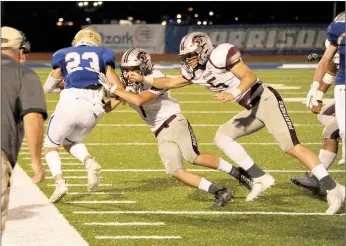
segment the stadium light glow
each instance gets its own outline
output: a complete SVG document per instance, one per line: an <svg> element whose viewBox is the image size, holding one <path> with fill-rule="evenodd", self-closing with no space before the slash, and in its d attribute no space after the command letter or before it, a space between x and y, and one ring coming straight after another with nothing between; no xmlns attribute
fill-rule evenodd
<svg viewBox="0 0 346 246"><path fill-rule="evenodd" d="M83 7L83 2L79 2L78 5L79 7Z"/></svg>
<svg viewBox="0 0 346 246"><path fill-rule="evenodd" d="M214 14L211 10L209 13L210 16L213 16Z"/></svg>
<svg viewBox="0 0 346 246"><path fill-rule="evenodd" d="M73 26L75 24L72 22L68 22L68 26Z"/></svg>
<svg viewBox="0 0 346 246"><path fill-rule="evenodd" d="M203 25L207 25L207 21L203 21Z"/></svg>
<svg viewBox="0 0 346 246"><path fill-rule="evenodd" d="M201 21L198 21L197 24L200 25L201 25Z"/></svg>
<svg viewBox="0 0 346 246"><path fill-rule="evenodd" d="M140 24L142 22L140 20L136 20L136 24Z"/></svg>
<svg viewBox="0 0 346 246"><path fill-rule="evenodd" d="M181 23L181 19L178 19L177 22L178 23L180 24Z"/></svg>
<svg viewBox="0 0 346 246"><path fill-rule="evenodd" d="M98 2L94 2L93 4L95 7L98 6Z"/></svg>
<svg viewBox="0 0 346 246"><path fill-rule="evenodd" d="M210 20L209 25L213 25L212 20L211 22Z"/></svg>
<svg viewBox="0 0 346 246"><path fill-rule="evenodd" d="M91 19L90 18L86 18L86 21L89 22L90 22Z"/></svg>
<svg viewBox="0 0 346 246"><path fill-rule="evenodd" d="M161 24L163 25L166 25L167 23L167 21L165 20L164 21L163 20Z"/></svg>
<svg viewBox="0 0 346 246"><path fill-rule="evenodd" d="M182 17L181 14L177 14L177 18L180 19Z"/></svg>
<svg viewBox="0 0 346 246"><path fill-rule="evenodd" d="M102 1L98 1L98 5L102 5L104 3Z"/></svg>
<svg viewBox="0 0 346 246"><path fill-rule="evenodd" d="M199 16L197 13L193 16L196 18L200 17Z"/></svg>
<svg viewBox="0 0 346 246"><path fill-rule="evenodd" d="M235 17L235 20L238 21L239 20L238 17Z"/></svg>
<svg viewBox="0 0 346 246"><path fill-rule="evenodd" d="M127 19L131 21L133 21L134 18L131 16L130 15Z"/></svg>
<svg viewBox="0 0 346 246"><path fill-rule="evenodd" d="M65 20L63 18L59 18L58 21L61 22Z"/></svg>
<svg viewBox="0 0 346 246"><path fill-rule="evenodd" d="M188 9L189 12L192 12L193 10L192 6L191 8L190 6Z"/></svg>
<svg viewBox="0 0 346 246"><path fill-rule="evenodd" d="M55 24L58 26L62 26L62 22L60 21Z"/></svg>
<svg viewBox="0 0 346 246"><path fill-rule="evenodd" d="M89 3L85 1L83 4L85 6L87 6Z"/></svg>

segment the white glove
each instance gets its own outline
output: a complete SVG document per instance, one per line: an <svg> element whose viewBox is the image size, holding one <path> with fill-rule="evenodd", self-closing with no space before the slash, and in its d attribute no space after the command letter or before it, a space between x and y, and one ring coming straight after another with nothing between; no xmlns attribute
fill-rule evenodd
<svg viewBox="0 0 346 246"><path fill-rule="evenodd" d="M117 88L117 86L116 85L111 83L107 78L105 74L101 73L98 73L99 80L98 80L101 85L102 83L102 87L103 86L105 91L106 91L108 97L111 97L111 93L112 95Z"/></svg>
<svg viewBox="0 0 346 246"><path fill-rule="evenodd" d="M314 99L314 95L315 96L317 92L319 87L319 83L316 81L315 81L311 84L310 89L306 97L306 107L310 108L311 110L312 106L317 106L318 104L316 100Z"/></svg>

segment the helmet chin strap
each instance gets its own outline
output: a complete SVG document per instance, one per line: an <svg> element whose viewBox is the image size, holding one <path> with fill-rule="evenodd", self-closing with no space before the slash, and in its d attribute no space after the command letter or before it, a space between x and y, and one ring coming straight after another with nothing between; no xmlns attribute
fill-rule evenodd
<svg viewBox="0 0 346 246"><path fill-rule="evenodd" d="M98 46L96 44L91 41L82 40L80 41L74 45L75 47L84 45L89 46Z"/></svg>

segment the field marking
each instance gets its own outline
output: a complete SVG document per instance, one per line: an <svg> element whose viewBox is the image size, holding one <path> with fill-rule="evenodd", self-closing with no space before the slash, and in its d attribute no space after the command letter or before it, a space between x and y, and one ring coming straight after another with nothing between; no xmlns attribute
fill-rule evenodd
<svg viewBox="0 0 346 246"><path fill-rule="evenodd" d="M170 215L279 215L300 216L331 216L324 213L310 212L274 212L252 211L73 211L74 214L90 214L88 215L95 214L147 214ZM336 216L343 216L346 214L342 213L344 214L339 214Z"/></svg>
<svg viewBox="0 0 346 246"><path fill-rule="evenodd" d="M69 187L81 187L88 186L88 184L71 184L67 183L66 185ZM110 187L108 186L113 186L113 184L99 184L99 186L105 186ZM55 184L47 184L47 186L51 187L54 186L55 188ZM87 171L86 169L85 171ZM65 173L65 170L64 171Z"/></svg>
<svg viewBox="0 0 346 246"><path fill-rule="evenodd" d="M155 240L172 239L181 239L181 236L134 236L130 235L132 236L95 236L96 239L151 239Z"/></svg>
<svg viewBox="0 0 346 246"><path fill-rule="evenodd" d="M50 245L62 245L85 246L89 245L81 236L74 227L73 228L65 218L53 204L49 202L46 196L37 185L33 184L32 180L18 164L13 168L11 180L12 179L9 203L9 210L8 219L6 223L6 229L2 237L2 245L10 246L19 245L27 246Z"/></svg>
<svg viewBox="0 0 346 246"><path fill-rule="evenodd" d="M62 166L83 166L83 167L85 166L81 163L62 163ZM48 166L48 164L46 163L42 164L45 166ZM27 164L30 165L32 164Z"/></svg>
<svg viewBox="0 0 346 246"><path fill-rule="evenodd" d="M83 223L83 225L94 226L161 226L166 224L163 222L90 222L88 223Z"/></svg>
<svg viewBox="0 0 346 246"><path fill-rule="evenodd" d="M61 160L74 160L77 158L71 157L60 157ZM21 159L27 160L31 160L31 157L24 157Z"/></svg>
<svg viewBox="0 0 346 246"><path fill-rule="evenodd" d="M68 192L67 195L119 195L124 194L124 192Z"/></svg>
<svg viewBox="0 0 346 246"><path fill-rule="evenodd" d="M137 173L146 172L164 172L167 170L163 169L102 169L101 172L139 172ZM308 171L306 170L264 170L264 171L272 173L304 173ZM187 171L200 172L220 172L220 171L212 169L186 169ZM85 172L88 170L76 169L67 169L63 171L66 172ZM342 170L328 170L328 172L333 173L343 173L346 171Z"/></svg>
<svg viewBox="0 0 346 246"><path fill-rule="evenodd" d="M107 200L103 201L98 201L94 200L96 201L73 201L63 202L66 204L132 204L136 203L136 201L120 200L115 200L111 201Z"/></svg>
<svg viewBox="0 0 346 246"><path fill-rule="evenodd" d="M199 114L203 113L214 114L233 114L241 112L239 111L228 111L224 110L220 111L200 111L196 110L198 111L182 111L183 114ZM129 113L138 114L136 111L132 110L114 110L110 112L113 113ZM302 110L304 111L288 111L289 114L305 114L311 112L307 110L306 111ZM52 113L55 111L48 111L48 113Z"/></svg>
<svg viewBox="0 0 346 246"><path fill-rule="evenodd" d="M88 176L64 176L64 179L88 179ZM46 177L46 179L55 179L52 177ZM104 177L99 177L102 178Z"/></svg>
<svg viewBox="0 0 346 246"><path fill-rule="evenodd" d="M18 154L23 155L27 155L32 153L29 152L21 152ZM61 152L63 153L59 153L59 155L70 155L70 154L66 152ZM45 155L46 154L42 152L41 155ZM20 148L23 149L25 148Z"/></svg>
<svg viewBox="0 0 346 246"><path fill-rule="evenodd" d="M209 92L177 92L171 91L171 95L173 96L178 95L210 95L213 93ZM281 94L300 95L305 95L308 93L306 92L290 92L282 91ZM280 86L279 89L281 89Z"/></svg>

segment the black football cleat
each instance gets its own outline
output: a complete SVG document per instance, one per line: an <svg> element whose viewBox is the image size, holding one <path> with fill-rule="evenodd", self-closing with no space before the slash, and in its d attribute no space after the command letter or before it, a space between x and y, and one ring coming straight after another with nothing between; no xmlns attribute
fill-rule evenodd
<svg viewBox="0 0 346 246"><path fill-rule="evenodd" d="M314 175L310 175L307 173L306 172L304 177L298 177L294 176L290 178L291 182L310 191L314 195L325 195L324 192L321 191L319 182L315 176Z"/></svg>
<svg viewBox="0 0 346 246"><path fill-rule="evenodd" d="M240 173L239 177L237 178L239 182L240 185L250 191L251 191L252 187L252 179L244 169L239 167L238 169Z"/></svg>
<svg viewBox="0 0 346 246"><path fill-rule="evenodd" d="M218 190L214 193L215 197L215 202L211 205L215 207L218 206L218 207L223 206L233 198L233 192L224 187L222 187L222 188Z"/></svg>

